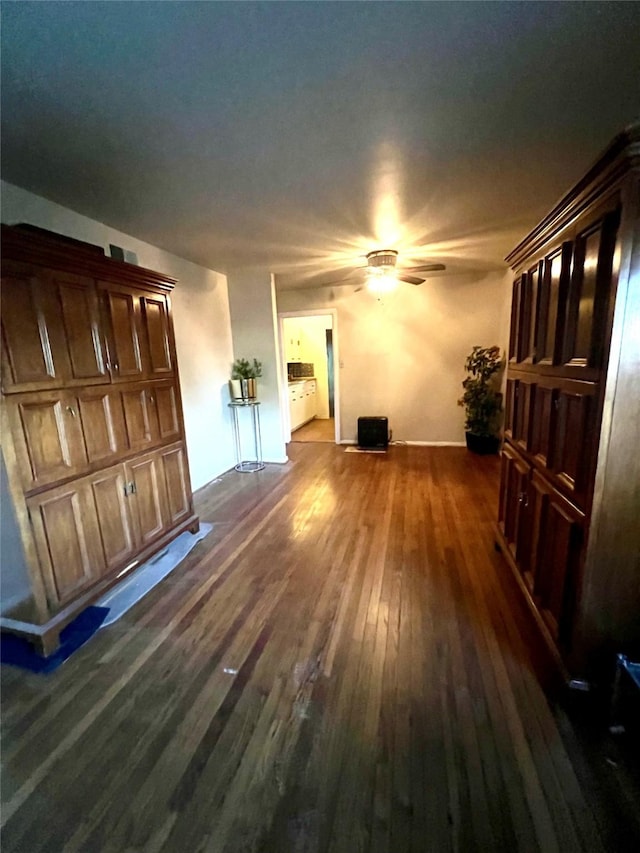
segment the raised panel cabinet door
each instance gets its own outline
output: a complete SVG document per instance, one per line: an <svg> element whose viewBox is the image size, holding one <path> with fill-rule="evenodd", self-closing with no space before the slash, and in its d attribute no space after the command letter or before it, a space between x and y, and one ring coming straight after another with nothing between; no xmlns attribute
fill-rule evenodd
<svg viewBox="0 0 640 853"><path fill-rule="evenodd" d="M143 450L156 444L159 439L159 430L157 412L157 403L148 383L136 383L127 387L122 385L121 395L128 446L132 450Z"/></svg>
<svg viewBox="0 0 640 853"><path fill-rule="evenodd" d="M141 322L139 296L131 289L101 280L98 285L103 292L108 322L109 358L112 381L127 381L144 378L143 352L145 343L143 338Z"/></svg>
<svg viewBox="0 0 640 853"><path fill-rule="evenodd" d="M573 501L583 508L586 504L588 488L593 476L597 449L595 418L597 386L591 383L578 382L569 387L558 390L554 403L555 409L555 433L553 442L552 469L562 490L566 491Z"/></svg>
<svg viewBox="0 0 640 853"><path fill-rule="evenodd" d="M147 391L151 407L155 411L160 439L164 442L179 438L182 432L179 411L177 390L174 381L163 381L149 384Z"/></svg>
<svg viewBox="0 0 640 853"><path fill-rule="evenodd" d="M179 446L163 449L160 453L167 493L168 520L171 526L190 514L191 508L189 477L184 446Z"/></svg>
<svg viewBox="0 0 640 853"><path fill-rule="evenodd" d="M614 259L619 219L618 210L603 214L594 222L580 230L576 237L572 271L569 287L568 303L563 345L563 361L570 366L600 368L603 360L604 334L606 325L609 295L613 292Z"/></svg>
<svg viewBox="0 0 640 853"><path fill-rule="evenodd" d="M123 567L135 551L135 542L130 509L130 489L125 477L125 466L116 466L102 471L91 477L90 486L95 504L98 523L107 572Z"/></svg>
<svg viewBox="0 0 640 853"><path fill-rule="evenodd" d="M129 449L122 402L122 398L119 392L98 386L86 388L78 391L78 403L81 417L87 456L90 463L111 464Z"/></svg>
<svg viewBox="0 0 640 853"><path fill-rule="evenodd" d="M515 397L514 436L516 444L521 450L526 451L529 449L532 423L531 422L532 400L535 393L535 384L530 381L519 380L515 390Z"/></svg>
<svg viewBox="0 0 640 853"><path fill-rule="evenodd" d="M558 391L551 385L544 385L539 383L535 386L531 406L531 425L529 451L534 455L538 462L547 467L553 456L553 440L555 432L555 421L557 409L556 404Z"/></svg>
<svg viewBox="0 0 640 853"><path fill-rule="evenodd" d="M510 550L517 560L519 550L518 545L523 519L523 514L526 508L528 492L528 484L531 468L509 444L505 444L502 451L500 495L500 509L499 520L505 539Z"/></svg>
<svg viewBox="0 0 640 853"><path fill-rule="evenodd" d="M520 316L522 300L522 287L523 285L522 276L513 282L512 289L511 315L510 328L510 335L508 355L509 362L514 363L518 361L520 345L519 340L520 330Z"/></svg>
<svg viewBox="0 0 640 853"><path fill-rule="evenodd" d="M538 494L536 508L535 531L537 547L533 569L534 583L533 592L540 611L553 637L565 646L570 637L579 588L579 576L583 534L584 516L568 501L540 478L533 481Z"/></svg>
<svg viewBox="0 0 640 853"><path fill-rule="evenodd" d="M35 542L49 600L54 607L64 605L98 580L104 572L105 565L93 496L86 482L82 481L55 488L27 501Z"/></svg>
<svg viewBox="0 0 640 853"><path fill-rule="evenodd" d="M140 295L140 302L143 322L146 333L147 350L144 354L145 368L145 374L148 378L166 376L174 371L174 360L171 345L171 340L169 314L169 305L167 297L161 294L155 295Z"/></svg>
<svg viewBox="0 0 640 853"><path fill-rule="evenodd" d="M27 492L69 477L78 476L86 470L87 458L77 398L67 391L52 391L21 395L7 400L7 409L15 444L17 457L24 488Z"/></svg>
<svg viewBox="0 0 640 853"><path fill-rule="evenodd" d="M545 257L540 281L539 312L537 327L537 341L536 348L539 362L545 364L556 364L560 362L561 331L564 327L566 305L570 276L572 253L572 243L567 241Z"/></svg>
<svg viewBox="0 0 640 853"><path fill-rule="evenodd" d="M139 545L144 546L151 542L159 536L167 526L168 518L166 488L160 455L156 452L146 455L130 462L125 464L125 476L131 487L130 498L130 505L134 523L134 527Z"/></svg>
<svg viewBox="0 0 640 853"><path fill-rule="evenodd" d="M526 280L525 297L526 303L525 317L522 321L527 324L523 336L523 347L520 360L535 364L539 357L537 351L538 325L540 313L540 276L541 264L537 264L529 270Z"/></svg>
<svg viewBox="0 0 640 853"><path fill-rule="evenodd" d="M2 266L1 305L2 347L2 390L6 393L61 387L70 371L69 359L57 295L52 287L48 286L41 268L5 259Z"/></svg>
<svg viewBox="0 0 640 853"><path fill-rule="evenodd" d="M59 301L61 316L69 358L69 371L64 381L67 386L107 383L111 380L106 361L106 352L99 308L98 296L93 279L78 275L51 270L46 270L46 282L57 295Z"/></svg>

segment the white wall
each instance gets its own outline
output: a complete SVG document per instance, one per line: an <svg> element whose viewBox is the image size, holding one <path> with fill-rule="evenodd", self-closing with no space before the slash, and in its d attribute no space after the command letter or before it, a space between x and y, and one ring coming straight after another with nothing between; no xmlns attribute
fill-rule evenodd
<svg viewBox="0 0 640 853"><path fill-rule="evenodd" d="M227 383L233 355L226 276L192 263L10 184L2 182L2 223L27 222L72 237L104 247L108 256L110 243L136 253L140 265L166 274L180 280L172 294L173 313L184 413L187 446L193 488L197 489L231 467L235 462L227 405L228 400Z"/></svg>
<svg viewBox="0 0 640 853"><path fill-rule="evenodd" d="M464 375L464 361L472 346L497 344L504 350L507 344L511 287L509 273L433 277L418 287L401 283L395 291L379 300L365 289L357 293L350 287L278 292L278 310L282 312L329 308L337 309L337 325L340 338L340 388L341 440L356 440L358 416L387 415L394 440L431 443L464 443L464 410L456 405Z"/></svg>
<svg viewBox="0 0 640 853"><path fill-rule="evenodd" d="M256 359L263 364L263 375L258 381L263 457L265 461L281 463L287 461L283 420L280 407L280 398L287 392L282 386L278 342L275 296L272 274L262 269L246 269L232 272L228 275L229 297L234 350L236 358ZM241 411L237 414L242 418L241 427L248 424L248 411ZM250 447L250 437L244 428L242 437L244 446Z"/></svg>

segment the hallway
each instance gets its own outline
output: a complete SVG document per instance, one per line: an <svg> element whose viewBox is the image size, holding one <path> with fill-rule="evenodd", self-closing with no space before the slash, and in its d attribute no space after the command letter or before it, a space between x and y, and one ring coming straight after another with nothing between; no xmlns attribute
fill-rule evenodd
<svg viewBox="0 0 640 853"><path fill-rule="evenodd" d="M253 474L228 473L198 493L196 511L215 527L174 572L116 624L101 631L58 671L46 677L2 667L3 851L109 853L125 851L310 853L494 851L620 851L637 849L638 819L631 793L622 786L624 769L603 765L596 776L566 713L544 693L538 677L548 671L526 615L493 544L499 459L474 457L462 448L393 447L383 456L351 454L332 444L289 444L290 463Z"/></svg>
<svg viewBox="0 0 640 853"><path fill-rule="evenodd" d="M324 419L314 418L313 420L300 427L291 434L291 442L328 442L335 443L335 422L334 418L328 418Z"/></svg>

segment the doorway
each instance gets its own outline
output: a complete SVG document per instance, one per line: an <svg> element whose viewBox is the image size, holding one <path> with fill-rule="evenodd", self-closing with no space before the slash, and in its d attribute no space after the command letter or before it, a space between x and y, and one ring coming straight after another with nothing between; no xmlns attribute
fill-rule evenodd
<svg viewBox="0 0 640 853"><path fill-rule="evenodd" d="M320 442L340 443L339 404L339 384L336 368L337 362L337 321L335 309L321 309L309 311L279 313L280 351L283 386L287 389L281 399L282 419L285 428L285 441Z"/></svg>

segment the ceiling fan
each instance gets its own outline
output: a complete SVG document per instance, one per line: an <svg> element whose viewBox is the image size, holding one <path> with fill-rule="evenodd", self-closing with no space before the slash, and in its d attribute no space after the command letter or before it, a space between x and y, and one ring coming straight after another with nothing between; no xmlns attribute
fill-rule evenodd
<svg viewBox="0 0 640 853"><path fill-rule="evenodd" d="M361 280L364 272L367 284L372 285L374 289L384 289L384 283L394 283L401 281L417 286L425 281L425 277L418 277L413 273L426 273L446 270L445 264L437 263L432 263L415 266L397 266L398 251L389 249L370 251L366 256L367 264L357 268L345 278L329 283L330 285L354 283ZM376 284L383 286L376 288Z"/></svg>

